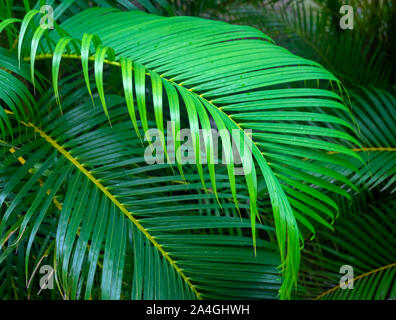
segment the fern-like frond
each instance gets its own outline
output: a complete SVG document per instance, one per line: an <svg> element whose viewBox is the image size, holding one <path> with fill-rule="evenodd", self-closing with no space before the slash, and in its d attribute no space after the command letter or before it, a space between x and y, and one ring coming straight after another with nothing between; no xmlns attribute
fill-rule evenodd
<svg viewBox="0 0 396 320"><path fill-rule="evenodd" d="M321 1L306 1L292 0L287 2L276 3L272 6L264 6L260 8L253 6L236 7L230 21L234 23L253 25L273 37L279 45L286 47L292 52L306 58L316 60L346 84L356 86L362 85L366 86L371 85L381 88L386 88L393 77L392 72L394 65L390 65L389 49L378 40L378 35L388 28L374 25L369 28L366 23L360 19L378 18L378 12L382 12L380 8L367 10L363 2L359 1L353 5L355 10L355 19L354 30L343 30L338 26L341 16L338 12L343 2L332 2L334 10L329 10L327 3L319 7L315 2ZM360 15L356 14L359 9L366 14Z"/></svg>
<svg viewBox="0 0 396 320"><path fill-rule="evenodd" d="M395 234L396 218L395 214L396 206L394 199L388 196L381 201L372 200L366 201L360 201L356 198L356 205L344 210L344 216L337 221L335 233L323 232L318 238L318 242L309 246L305 252L303 260L301 285L306 288L306 297L321 299L357 299L370 300L374 299L381 300L395 298L396 290L396 267L395 244L394 240ZM353 270L353 275L349 274L353 279L353 289L345 288L340 283L341 278L344 274L339 271L343 265L351 266Z"/></svg>
<svg viewBox="0 0 396 320"><path fill-rule="evenodd" d="M63 298L142 299L260 298L276 298L281 284L281 276L278 270L279 254L274 246L266 240L265 234L274 231L269 227L258 225L257 256L252 249L252 239L246 232L250 227L250 221L235 216L235 209L226 172L219 174L218 201L213 193L205 194L198 175L186 166L185 175L191 182L174 175L169 165L147 165L142 155L144 150L125 110L124 99L114 95L107 96L108 111L114 125L108 127L107 118L99 108L93 109L89 99L75 106L75 101L85 91L80 80L63 84L63 116L57 107L55 98L52 93L49 99L45 96L39 101L42 119L40 126L31 122L21 124L27 128L27 133L18 137L11 152L8 146L1 147L2 165L1 176L5 181L0 194L2 213L0 228L1 242L0 263L6 263L13 258L12 251L26 245L23 257L26 286L33 275L34 268L48 247L40 240L46 231L53 243L57 281ZM243 189L238 196L241 201L249 199ZM249 205L240 203L240 210L248 211ZM34 260L32 253L42 245L41 250ZM54 221L49 233L47 227L50 220ZM222 207L229 216L219 215ZM237 182L236 189L244 188ZM58 204L54 206L54 198Z"/></svg>
<svg viewBox="0 0 396 320"><path fill-rule="evenodd" d="M342 91L340 82L317 63L294 56L286 50L273 44L271 39L256 29L244 26L234 26L220 22L187 17L163 18L136 11L126 12L104 9L89 9L68 20L48 35L39 28L34 32L30 46L21 35L19 45L21 56L27 49L31 53L23 58L30 61L33 80L36 60L52 60L53 86L58 97L58 75L61 58L81 59L85 78L88 86L89 61L93 60L96 86L102 106L110 121L104 85L104 63L121 67L125 97L132 122L136 130L138 117L142 124L144 135L149 131L148 114L155 114L155 127L163 132L165 116L176 124L172 134L177 135L184 122L191 129L197 169L203 188L207 189L204 177L205 172L200 154L201 146L208 151L208 170L211 188L217 195L217 184L211 139L201 142L198 133L199 128L210 130L212 120L218 130L237 131L241 141L236 150L242 158L242 149L249 150L242 163L248 192L254 244L256 231L256 219L258 215L256 166L264 179L273 210L278 242L285 274L281 297L288 297L296 279L299 264L300 234L295 212L303 211L306 206L313 206L313 210L332 219L337 211L336 205L319 189L328 190L350 197L337 183L328 184L323 178L317 178L318 173L334 175L329 171L324 172L321 168L306 164L306 158L314 159L318 156L331 162L334 157L327 152L337 152L359 160L360 156L338 142L345 140L358 145L353 135L353 127L346 121L336 116L336 112L349 112L341 97L335 92L316 87L322 83L323 88L333 85ZM226 164L229 184L234 204L239 207L230 141L228 135L221 135L221 143L229 158ZM29 13L23 20L21 30L29 25ZM335 179L348 184L339 174ZM301 151L298 156L294 151L297 146ZM150 112L148 100L154 103ZM244 129L254 130L250 136ZM296 197L306 203L296 202Z"/></svg>
<svg viewBox="0 0 396 320"><path fill-rule="evenodd" d="M396 100L393 92L388 91L375 88L362 88L351 91L352 108L355 119L359 129L360 140L362 141L362 147L354 150L360 153L365 160L365 164L363 165L354 160L357 172L348 168L342 169L334 166L330 166L332 169L337 170L361 189L375 189L392 193L396 190L396 136L395 132L396 124Z"/></svg>

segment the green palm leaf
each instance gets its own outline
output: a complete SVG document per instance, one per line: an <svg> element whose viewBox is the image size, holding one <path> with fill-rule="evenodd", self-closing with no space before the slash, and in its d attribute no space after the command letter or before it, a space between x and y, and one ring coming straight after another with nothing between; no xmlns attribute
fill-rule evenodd
<svg viewBox="0 0 396 320"><path fill-rule="evenodd" d="M355 14L354 32L349 32L338 27L341 16L339 12L343 1L304 1L292 0L285 2L261 7L257 6L247 5L235 8L229 19L230 22L241 24L248 24L256 27L273 37L280 45L284 46L294 53L309 59L315 59L345 83L355 86L360 85L372 85L378 87L385 88L392 78L392 73L389 67L390 59L387 55L386 40L384 45L378 38L385 36L390 25L386 22L392 20L390 2L386 1L373 4L360 1L350 2L356 13L359 9L366 14L362 15ZM381 12L381 18L377 22L369 21L378 19L378 12Z"/></svg>
<svg viewBox="0 0 396 320"><path fill-rule="evenodd" d="M357 184L362 185L370 189L377 187L381 187L382 191L388 189L393 193L396 189L396 135L394 129L396 125L396 100L393 94L384 90L372 89L363 89L352 96L355 99L354 108L358 124L361 130L362 139L367 151L367 167L361 167L359 181L354 176L351 180L355 180Z"/></svg>
<svg viewBox="0 0 396 320"><path fill-rule="evenodd" d="M394 129L396 125L396 101L393 93L387 91L374 88L359 88L361 89L351 91L352 107L359 130L360 139L362 142L362 147L354 150L360 153L365 160L365 164L361 164L357 161L352 160L358 171L346 168L340 169L330 165L333 170L336 170L346 177L361 189L367 189L371 190L375 189L392 193L396 190L396 135Z"/></svg>
<svg viewBox="0 0 396 320"><path fill-rule="evenodd" d="M9 52L4 48L0 48L0 130L0 140L5 140L5 134L13 132L9 115L9 111L13 112L16 118L22 121L26 121L38 114L35 108L34 99L25 83L20 80L23 79L26 81L30 81L27 64L23 63L20 69L18 69L17 60L14 55Z"/></svg>
<svg viewBox="0 0 396 320"><path fill-rule="evenodd" d="M4 210L0 226L1 242L0 263L8 263L13 257L11 253L16 247L25 246L23 269L27 285L32 277L32 253L38 245L43 249L36 257L42 257L50 248L54 252L57 280L63 298L144 299L261 298L275 298L281 285L281 276L276 268L280 264L278 251L263 235L273 231L271 227L257 226L261 235L257 242L257 256L252 249L252 238L246 235L246 229L250 227L249 220L235 217L235 209L226 173L220 174L218 185L218 198L223 209L229 216L220 215L221 210L214 194L206 194L202 189L199 176L186 167L186 175L194 184L173 175L169 165L152 166L145 163L140 139L135 135L121 98L114 95L107 96L109 114L114 122L112 129L107 124L107 118L99 108L93 109L88 99L75 107L73 102L86 90L81 88L82 82L74 80L62 85L63 115L55 108L56 98L50 94L50 100L45 95L39 103L42 116L41 128L29 122L27 134L16 139L16 150L10 153L7 147L2 147L4 169L0 175L6 179L0 197ZM41 239L47 231L49 242L43 244ZM243 191L237 196L240 200L249 198ZM48 222L54 219L51 230L47 230ZM240 210L247 210L249 206L240 204ZM31 201L31 205L25 213L25 204ZM235 187L239 190L244 188L238 183ZM47 116L48 108L53 109ZM25 161L21 167L21 157Z"/></svg>
<svg viewBox="0 0 396 320"><path fill-rule="evenodd" d="M84 35L81 30L88 34L96 34L104 45L97 47L95 56L88 60L95 60L95 79L104 111L108 112L107 101L103 88L103 63L123 66L123 82L126 87L125 92L129 92L133 80L140 120L145 132L149 126L145 116L151 112L155 115L156 128L162 130L163 114L182 114L183 120L175 116L177 128L181 127L182 121L190 126L197 163L197 171L204 188L204 172L200 159L200 142L197 133L199 128L209 129L209 119L213 119L217 129L237 130L243 144L251 143L252 158L248 158L243 163L247 188L249 192L253 243L255 244L257 205L256 166L264 178L266 189L271 200L277 236L285 277L280 297L288 297L295 282L299 264L300 234L295 214L302 208L292 201L296 192L305 196L306 204L311 206L310 200L316 201L313 210L319 213L327 212L332 220L337 210L330 199L316 188L328 190L348 196L336 182L330 186L324 179L313 176L324 172L319 168L310 166L309 170L299 168L309 159L314 159L312 151L331 162L333 157L325 152L338 152L360 160L358 155L339 144L338 139L358 142L348 133L341 133L340 128L352 129L351 124L332 114L336 111L349 113L338 93L314 87L320 80L324 86L334 83L340 88L338 80L316 63L293 55L282 48L272 44L271 39L255 29L243 26L234 26L219 22L186 17L164 18L137 12L120 12L104 9L91 9L73 17L60 26L74 39L77 46ZM30 60L54 58L53 72L57 73L57 65L62 52L42 42L43 52L38 47L37 56L32 50ZM227 170L233 201L238 206L233 164L229 161ZM212 189L217 193L216 175L209 161L209 172ZM226 136L222 136L221 141L227 155L231 156L230 145ZM70 54L63 54L64 58L81 58L78 51L70 47ZM125 71L125 67L132 64L134 69L133 77ZM59 38L55 31L50 34L51 39L58 43ZM136 130L129 93L129 110ZM253 135L248 135L242 129L254 128ZM154 102L153 111L149 112L148 99ZM207 142L203 142L204 148L214 153ZM148 78L151 95L145 93ZM287 130L272 125L272 121L281 124ZM301 157L295 157L295 149L301 151ZM114 49L115 56L104 55ZM281 158L293 159L293 165ZM120 64L121 58L132 62ZM54 88L58 86L54 75ZM100 24L93 23L100 18ZM163 110L167 104L170 110ZM237 152L241 154L240 144ZM335 137L331 143L329 137Z"/></svg>
<svg viewBox="0 0 396 320"><path fill-rule="evenodd" d="M305 253L303 260L301 285L306 289L305 296L320 299L351 300L361 299L366 300L376 300L395 299L396 290L396 272L395 245L393 240L395 235L395 201L391 198L375 201L369 193L360 197L352 207L344 209L345 216L337 222L336 233L331 234L325 231L319 238L318 243L314 244ZM343 288L339 283L343 274L339 273L341 265L350 265L353 269L353 289Z"/></svg>

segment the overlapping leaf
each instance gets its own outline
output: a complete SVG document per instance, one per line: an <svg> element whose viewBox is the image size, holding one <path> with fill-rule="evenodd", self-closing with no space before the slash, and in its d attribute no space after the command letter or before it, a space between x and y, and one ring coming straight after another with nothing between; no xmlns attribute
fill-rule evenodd
<svg viewBox="0 0 396 320"><path fill-rule="evenodd" d="M185 174L194 184L174 175L168 165L147 165L142 155L144 150L125 111L124 98L112 95L107 97L109 114L114 121L112 127L108 126L106 117L99 108L93 109L89 99L74 108L74 102L86 89L81 87L82 82L73 79L63 86L63 116L55 105L56 98L51 93L40 100L42 116L41 127L26 123L28 132L17 139L15 152L10 152L7 146L2 147L3 164L2 177L7 177L0 195L3 211L0 228L2 248L0 258L2 263L10 260L14 249L25 244L24 269L27 283L37 262L31 255L43 233L42 226L47 231L48 219L56 219L49 234L54 247L57 279L63 298L146 299L239 298L276 298L281 282L280 274L276 268L279 264L279 255L273 245L265 240L265 232L272 232L270 227L258 226L262 238L257 241L257 257L253 253L251 237L245 235L250 225L249 220L235 217L236 213L226 173L219 177L217 198L228 216L220 215L221 208L213 193L207 195L202 188L199 176L186 167ZM242 185L237 184L240 200L248 199ZM31 204L26 213L22 214L26 202ZM249 206L241 204L239 209L246 210ZM52 205L56 197L58 210ZM21 157L27 161L21 166Z"/></svg>
<svg viewBox="0 0 396 320"><path fill-rule="evenodd" d="M121 66L123 79L129 110L136 130L135 118L133 114L131 83L133 83L140 119L145 132L148 128L146 116L149 112L147 101L152 98L157 129L162 129L165 113L176 121L176 128L180 128L182 121L186 120L192 132L200 181L204 182L204 172L200 160L200 143L197 134L199 128L210 129L210 118L218 129L237 130L242 142L250 143L252 157L243 163L250 200L251 218L254 239L258 212L257 199L256 166L264 179L273 209L277 235L283 265L285 269L285 280L281 296L288 297L298 271L299 259L300 235L297 220L306 226L310 224L304 215L326 225L321 215L331 220L337 211L336 205L317 188L349 196L337 183L330 184L316 175L323 174L350 185L350 183L335 173L307 163L305 159L323 159L330 163L335 158L327 152L337 152L359 160L356 154L339 143L340 139L358 143L348 132L353 129L349 123L334 115L334 111L349 113L339 94L312 86L318 82L337 84L338 80L316 63L293 55L282 48L272 44L271 39L255 29L243 26L233 26L220 22L186 17L164 18L145 14L141 12L117 12L113 10L94 9L85 11L63 23L61 27L72 37L75 45L86 36L81 31L98 36L102 44L96 47L95 62L95 78L100 98L106 114L106 98L103 82L103 62ZM62 51L43 43L44 50L53 54L37 51L37 58L54 57L53 61L59 63ZM236 191L232 161L227 166L231 193L236 204ZM216 191L216 175L209 159L209 172L212 189ZM221 136L222 145L230 157L229 144L226 136ZM79 52L70 47L71 57L80 59ZM55 42L62 41L55 32L50 35ZM246 134L242 129L253 129L253 135ZM31 64L36 59L36 53L30 53ZM203 141L205 148L210 151L212 147ZM151 94L147 97L146 86L151 89ZM125 70L132 66L133 74ZM107 54L114 50L115 56ZM53 86L57 86L56 75ZM178 118L177 114L182 114L183 119ZM85 56L83 63L89 59ZM53 72L57 70L54 63Z"/></svg>

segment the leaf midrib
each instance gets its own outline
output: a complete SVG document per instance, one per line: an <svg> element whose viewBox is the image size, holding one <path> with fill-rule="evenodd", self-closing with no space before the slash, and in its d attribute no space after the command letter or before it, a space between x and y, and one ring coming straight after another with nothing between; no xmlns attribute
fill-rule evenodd
<svg viewBox="0 0 396 320"><path fill-rule="evenodd" d="M202 299L201 295L182 270L169 255L163 248L155 239L140 223L125 207L122 203L118 201L114 195L110 193L106 187L100 183L100 181L93 176L88 170L73 157L72 157L70 153L63 148L54 140L43 131L30 122L28 123L21 121L24 126L30 127L49 143L53 147L72 163L77 169L81 172L115 204L126 217L133 222L136 226L165 258L188 285L194 293L198 299Z"/></svg>
<svg viewBox="0 0 396 320"><path fill-rule="evenodd" d="M395 267L396 267L396 261L395 263L389 264L370 271L360 275L352 279L347 281L346 284L348 284L348 282L352 282L352 283L363 278L379 272L382 271ZM341 288L341 284L338 285L328 290L315 298L314 299L314 300L318 300L329 294L334 291L340 288Z"/></svg>

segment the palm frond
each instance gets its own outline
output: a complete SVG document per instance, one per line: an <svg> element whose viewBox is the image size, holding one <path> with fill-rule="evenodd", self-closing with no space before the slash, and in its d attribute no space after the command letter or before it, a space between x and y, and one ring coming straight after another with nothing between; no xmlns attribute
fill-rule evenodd
<svg viewBox="0 0 396 320"><path fill-rule="evenodd" d="M396 127L396 101L394 93L375 88L361 88L350 91L352 102L352 108L359 131L360 140L362 141L362 148L357 148L356 151L361 153L366 163L363 165L354 160L358 172L348 169L340 170L331 165L330 167L337 170L361 189L388 191L392 194L396 189L396 136L394 128Z"/></svg>
<svg viewBox="0 0 396 320"><path fill-rule="evenodd" d="M49 34L50 41L42 42L43 50L38 47L42 33L37 31L32 39L30 56L32 75L35 60L53 59L53 88L57 88L57 74L61 57L81 59L86 80L88 73L87 63L93 59L95 63L95 81L104 111L108 114L107 101L103 88L103 63L121 67L127 104L135 130L137 121L133 93L136 97L138 113L145 133L149 127L147 118L148 108L146 101L152 100L156 126L162 133L164 115L169 114L169 119L176 123L174 135L186 120L193 133L194 148L200 180L204 183L204 174L199 152L201 144L213 155L213 147L207 142L200 142L197 133L198 128L211 129L210 118L218 129L237 130L243 144L251 143L251 153L243 163L247 188L249 192L253 243L255 242L256 217L258 213L256 165L264 177L274 214L277 236L286 278L281 296L285 297L289 295L297 274L299 262L299 230L294 211L301 211L303 207L292 199L297 195L303 194L306 204L311 205L310 201L316 201L313 210L332 219L338 207L316 187L350 196L335 183L331 185L307 172L323 173L322 169L312 166L299 170L306 158L313 159L319 155L331 163L333 156L325 152L335 152L345 154L352 158L361 159L354 152L329 139L347 140L359 144L349 133L338 130L337 125L353 132L353 127L347 122L332 114L333 111L349 113L338 93L314 87L319 82L341 86L336 78L316 63L298 57L272 43L271 39L255 29L243 26L234 26L219 22L187 17L164 18L135 11L125 12L103 9L90 9L66 21L60 26L73 40L58 35L57 30ZM233 164L230 160L227 165L228 178L234 203L238 206ZM217 191L213 159L208 158L210 182L215 195ZM230 143L225 135L220 139L224 148L229 149ZM252 136L247 135L242 129L254 129ZM295 158L295 146L301 148L301 154ZM95 47L91 44L94 34L98 36ZM95 57L89 55L90 49L96 49ZM146 97L146 88L151 88L152 94ZM20 36L19 42L24 49L24 39ZM92 23L100 18L100 25ZM237 152L242 156L240 144ZM67 41L75 45L67 47ZM54 48L52 42L58 43Z"/></svg>
<svg viewBox="0 0 396 320"><path fill-rule="evenodd" d="M25 83L30 81L29 71L27 64L24 62L19 70L18 67L17 60L14 55L9 52L4 48L0 48L0 139L4 142L6 133L10 133L13 131L10 118L9 117L9 111L13 112L16 118L21 121L27 121L38 114L35 105L33 95L30 93L28 85Z"/></svg>
<svg viewBox="0 0 396 320"><path fill-rule="evenodd" d="M305 288L305 297L321 299L360 299L369 300L376 299L382 300L395 298L396 271L395 246L394 238L396 221L395 216L396 203L393 198L389 198L379 202L373 199L365 203L359 200L356 201L356 205L344 211L344 215L337 223L335 233L323 232L316 243L306 250L303 260L301 285ZM340 267L347 264L353 268L353 289L345 288L340 283L341 278Z"/></svg>
<svg viewBox="0 0 396 320"><path fill-rule="evenodd" d="M231 19L232 23L247 23L256 27L273 37L278 44L287 48L294 53L306 58L316 60L346 84L354 86L362 85L367 86L372 85L384 89L392 81L394 65L390 68L389 60L393 58L388 56L389 49L377 39L381 27L373 26L369 33L366 29L368 24L361 20L368 16L376 19L378 12L383 12L379 8L370 11L359 6L363 3L354 4L355 11L361 9L364 15L355 14L356 21L354 30L340 30L339 25L340 15L338 11L342 3L331 2L336 11L330 10L327 4L319 6L311 1L292 0L284 3L276 3L272 6L264 6L260 9L254 6L236 7Z"/></svg>
<svg viewBox="0 0 396 320"><path fill-rule="evenodd" d="M27 133L17 138L14 152L9 152L9 147L2 147L3 165L1 176L6 178L0 196L4 213L0 224L1 244L0 263L6 263L12 259L14 250L25 245L24 268L26 283L32 276L32 270L47 247L41 240L46 233L54 243L55 270L63 298L142 299L241 298L276 298L282 281L277 267L280 263L279 254L273 244L269 243L265 234L274 230L262 225L258 226L257 254L252 250L253 241L246 231L250 226L250 220L235 217L235 209L226 172L220 174L218 188L219 205L214 194L207 194L203 191L199 176L186 166L185 176L198 183L188 182L173 174L169 165L147 165L143 156L143 148L127 114L121 97L113 95L106 96L109 114L113 121L113 127L108 126L106 117L99 108L93 109L90 100L86 99L76 107L75 102L85 89L81 87L82 82L65 79L71 82L62 84L63 116L57 107L53 91L39 101L42 119L41 126L26 122ZM33 267L31 256L40 247ZM242 190L237 199L249 199ZM50 220L55 220L50 231L46 228ZM221 208L229 212L229 216L220 215ZM249 206L240 203L240 210L247 210ZM54 207L54 198L59 203ZM25 203L32 203L27 209ZM243 188L238 182L237 189Z"/></svg>

